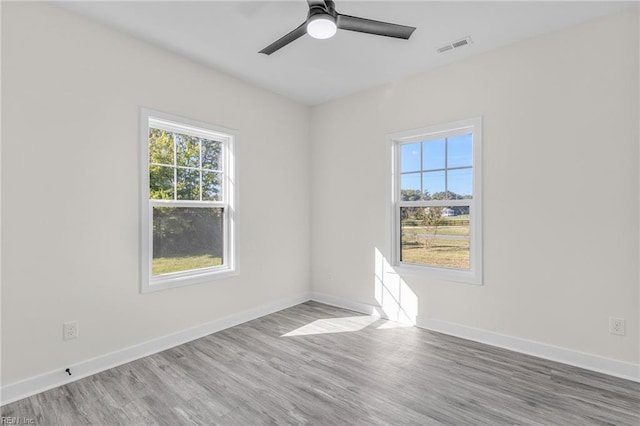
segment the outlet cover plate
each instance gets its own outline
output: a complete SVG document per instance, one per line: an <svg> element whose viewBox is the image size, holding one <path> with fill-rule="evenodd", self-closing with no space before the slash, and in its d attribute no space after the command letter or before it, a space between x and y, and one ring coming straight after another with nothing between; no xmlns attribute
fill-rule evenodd
<svg viewBox="0 0 640 426"><path fill-rule="evenodd" d="M609 331L611 334L623 336L625 335L625 320L622 318L618 318L610 317L609 320Z"/></svg>
<svg viewBox="0 0 640 426"><path fill-rule="evenodd" d="M79 335L79 328L78 321L69 321L71 322L67 322L63 323L63 340L68 340L77 338Z"/></svg>

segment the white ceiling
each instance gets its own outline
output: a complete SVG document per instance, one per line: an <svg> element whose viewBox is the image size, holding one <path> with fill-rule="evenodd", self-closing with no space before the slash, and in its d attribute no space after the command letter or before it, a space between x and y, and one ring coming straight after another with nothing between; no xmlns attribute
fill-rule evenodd
<svg viewBox="0 0 640 426"><path fill-rule="evenodd" d="M316 40L306 35L270 56L256 53L306 20L308 8L305 0L289 1L133 1L117 2L89 1L56 3L61 6L204 64L305 104L314 105L421 72L525 39L560 29L632 6L636 2L526 2L518 1L504 2L360 1L336 0L336 8L339 13L418 27L410 39L406 41L341 30L330 40ZM439 54L435 48L470 35L474 44Z"/></svg>

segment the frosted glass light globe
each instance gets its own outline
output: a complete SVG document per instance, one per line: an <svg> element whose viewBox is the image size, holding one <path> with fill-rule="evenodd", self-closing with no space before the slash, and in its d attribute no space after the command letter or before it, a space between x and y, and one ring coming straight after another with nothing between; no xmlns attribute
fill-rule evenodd
<svg viewBox="0 0 640 426"><path fill-rule="evenodd" d="M317 39L326 39L330 38L336 34L337 28L335 21L332 16L328 15L316 15L316 17L312 17L307 24L307 33L311 36Z"/></svg>

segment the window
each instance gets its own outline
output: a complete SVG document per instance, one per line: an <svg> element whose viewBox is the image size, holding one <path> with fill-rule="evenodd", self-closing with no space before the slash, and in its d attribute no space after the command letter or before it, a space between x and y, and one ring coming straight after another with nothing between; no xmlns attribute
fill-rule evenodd
<svg viewBox="0 0 640 426"><path fill-rule="evenodd" d="M478 284L482 284L482 223L481 190L481 119L477 118L453 123L388 135L391 148L392 165L391 180L390 249L393 266L407 272L424 273L436 277Z"/></svg>
<svg viewBox="0 0 640 426"><path fill-rule="evenodd" d="M142 192L142 203L141 264L142 276L141 291L145 292L186 285L222 277L235 273L236 267L234 236L237 213L236 209L235 146L237 135L234 131L145 109L141 111Z"/></svg>

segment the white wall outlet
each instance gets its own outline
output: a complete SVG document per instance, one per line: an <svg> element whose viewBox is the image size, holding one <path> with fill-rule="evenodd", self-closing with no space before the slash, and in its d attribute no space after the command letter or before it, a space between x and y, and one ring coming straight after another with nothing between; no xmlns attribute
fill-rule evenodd
<svg viewBox="0 0 640 426"><path fill-rule="evenodd" d="M79 328L78 321L69 321L71 322L67 322L63 323L63 340L68 340L77 338L79 335Z"/></svg>
<svg viewBox="0 0 640 426"><path fill-rule="evenodd" d="M625 334L625 320L622 318L618 318L610 317L609 320L609 331L611 334L624 336Z"/></svg>

